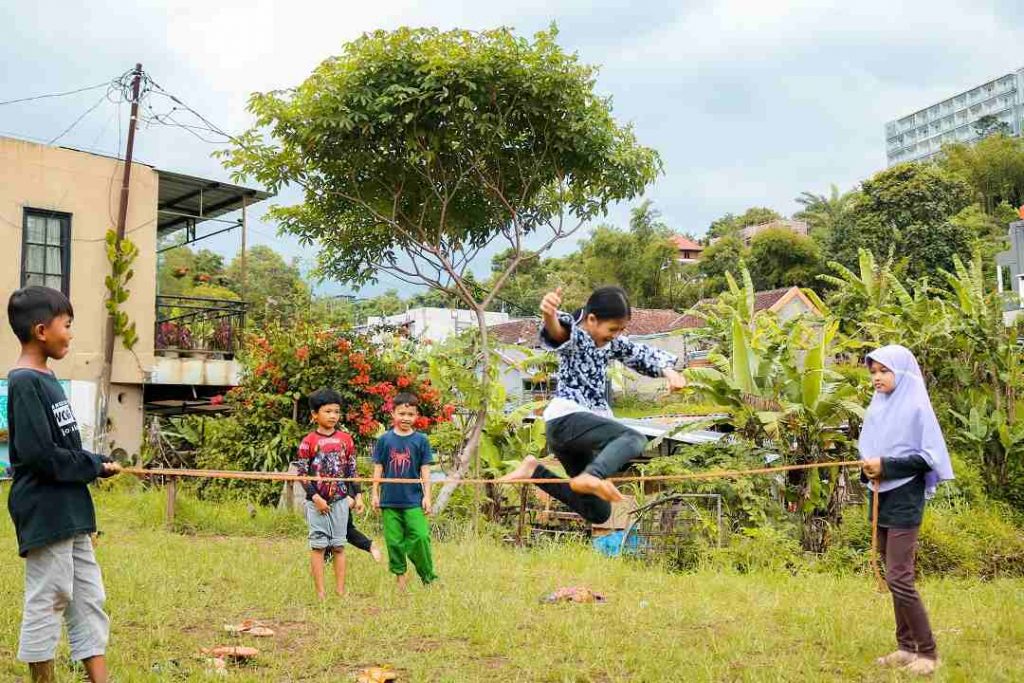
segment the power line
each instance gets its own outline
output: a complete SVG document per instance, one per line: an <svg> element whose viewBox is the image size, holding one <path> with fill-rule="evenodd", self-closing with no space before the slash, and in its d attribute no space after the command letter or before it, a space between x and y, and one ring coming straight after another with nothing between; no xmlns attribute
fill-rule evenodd
<svg viewBox="0 0 1024 683"><path fill-rule="evenodd" d="M4 101L0 101L0 106L32 101L49 98L61 97L110 86L110 81L105 81L96 85L65 92L53 93L34 96Z"/></svg>
<svg viewBox="0 0 1024 683"><path fill-rule="evenodd" d="M94 104L73 121L70 125L54 138L48 141L47 145L52 145L76 127L79 122L80 122L93 111L101 105L107 99L107 95L105 92Z"/></svg>

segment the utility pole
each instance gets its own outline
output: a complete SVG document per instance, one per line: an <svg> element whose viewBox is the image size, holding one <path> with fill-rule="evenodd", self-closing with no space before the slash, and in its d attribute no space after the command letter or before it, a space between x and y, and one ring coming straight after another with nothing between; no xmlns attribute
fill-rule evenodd
<svg viewBox="0 0 1024 683"><path fill-rule="evenodd" d="M143 71L141 63L137 63L133 72L130 118L127 141L116 231L115 249L119 250L126 233L126 224L134 143L138 115L139 95ZM100 440L94 445L102 453L106 453L109 447L107 440L113 357L115 344L114 317L108 313L105 331L102 373L98 395L97 416L95 431Z"/></svg>
<svg viewBox="0 0 1024 683"><path fill-rule="evenodd" d="M242 202L241 235L240 270L241 280L240 286L242 302L248 302L247 277L247 258L246 254L247 246L247 216L246 212L247 206L247 197L243 195Z"/></svg>

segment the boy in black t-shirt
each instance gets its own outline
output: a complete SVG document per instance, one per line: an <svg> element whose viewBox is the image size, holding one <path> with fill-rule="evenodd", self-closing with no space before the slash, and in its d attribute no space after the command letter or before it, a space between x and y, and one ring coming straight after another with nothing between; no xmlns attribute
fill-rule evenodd
<svg viewBox="0 0 1024 683"><path fill-rule="evenodd" d="M7 504L16 530L19 554L25 559L25 597L18 658L29 664L33 681L54 681L54 653L60 638L63 618L67 623L72 659L82 661L91 682L104 683L108 680L105 653L109 635L109 619L104 611L105 592L90 537L96 530L95 512L87 484L97 478L119 473L121 466L104 457L83 450L77 422L61 386L48 366L49 359L59 360L67 355L71 339L72 305L60 291L33 285L12 293L8 305L8 319L22 346L20 358L8 374L9 449L14 479Z"/></svg>

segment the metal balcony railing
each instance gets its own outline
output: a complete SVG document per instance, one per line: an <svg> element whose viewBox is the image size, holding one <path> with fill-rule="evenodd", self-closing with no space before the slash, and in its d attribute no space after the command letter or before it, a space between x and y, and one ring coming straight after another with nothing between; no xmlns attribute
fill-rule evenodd
<svg viewBox="0 0 1024 683"><path fill-rule="evenodd" d="M231 358L241 349L247 306L246 302L220 299L178 296L156 296L155 350L158 355L168 356L183 353Z"/></svg>

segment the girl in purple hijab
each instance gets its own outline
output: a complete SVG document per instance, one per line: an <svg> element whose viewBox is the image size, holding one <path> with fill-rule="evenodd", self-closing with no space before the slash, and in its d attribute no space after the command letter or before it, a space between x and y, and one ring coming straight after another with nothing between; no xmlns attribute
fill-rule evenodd
<svg viewBox="0 0 1024 683"><path fill-rule="evenodd" d="M918 364L912 353L903 346L889 345L868 354L867 360L875 393L868 408L858 446L865 477L872 480L871 497L878 487L878 518L879 544L885 563L885 578L893 599L898 650L877 660L881 666L900 667L919 675L931 675L938 664L937 650L926 611L914 584L916 546L926 498L932 497L938 482L954 479L949 455ZM869 516L873 507L869 498Z"/></svg>

